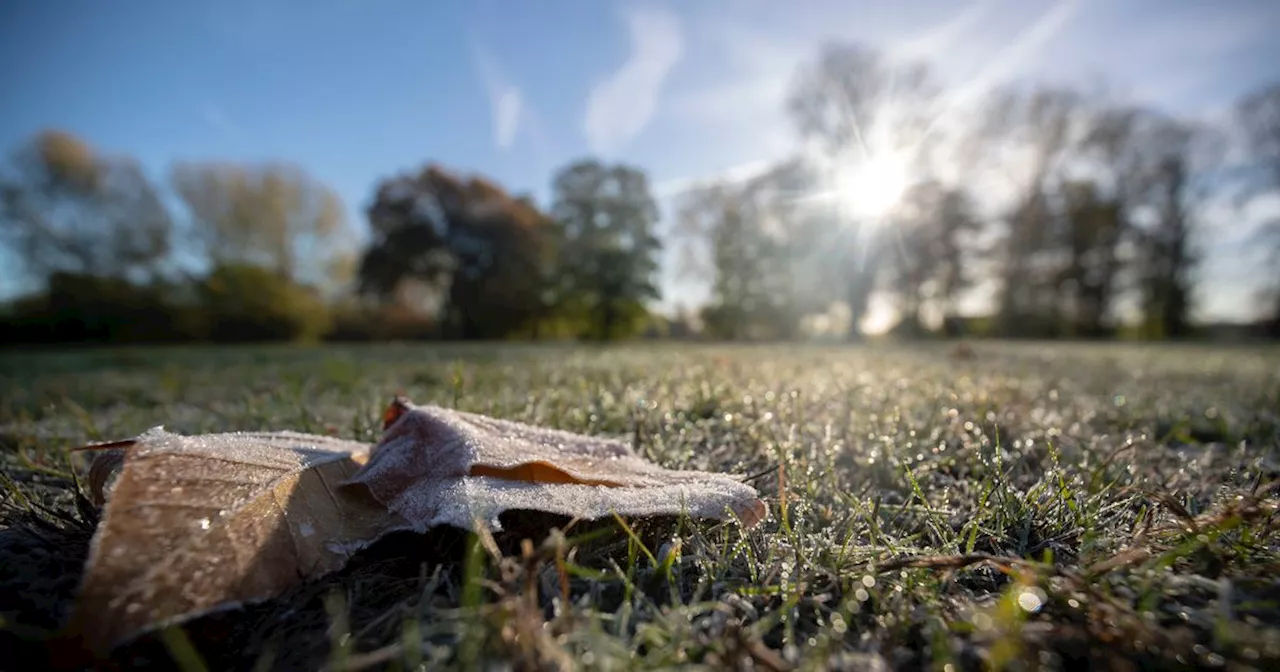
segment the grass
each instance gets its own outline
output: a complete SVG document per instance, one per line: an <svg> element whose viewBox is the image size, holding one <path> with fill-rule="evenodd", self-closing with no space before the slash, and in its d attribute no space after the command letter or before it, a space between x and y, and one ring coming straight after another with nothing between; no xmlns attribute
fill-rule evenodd
<svg viewBox="0 0 1280 672"><path fill-rule="evenodd" d="M1275 534L1280 458L1280 350L1187 346L979 344L971 357L956 357L950 347L696 347L428 346L119 350L0 354L0 452L4 515L0 538L0 647L38 654L71 603L97 512L75 493L87 466L66 449L91 440L127 438L159 423L181 433L284 428L374 441L381 411L393 395L589 434L624 436L640 454L667 466L751 475L773 515L757 528L693 521L608 520L587 524L515 513L497 538L474 538L449 529L386 538L338 574L299 587L275 600L209 616L128 644L99 667L148 664L177 669L415 669L419 668L616 669L679 667L754 669L1277 669L1280 661L1280 535Z"/></svg>

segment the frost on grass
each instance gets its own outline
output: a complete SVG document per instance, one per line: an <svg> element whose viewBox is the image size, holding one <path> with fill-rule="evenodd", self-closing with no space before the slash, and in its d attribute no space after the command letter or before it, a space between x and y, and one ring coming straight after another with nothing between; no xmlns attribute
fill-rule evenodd
<svg viewBox="0 0 1280 672"><path fill-rule="evenodd" d="M683 346L600 348L420 345L285 350L150 350L131 367L60 353L22 353L25 369L1 380L0 442L9 508L0 507L0 538L0 612L9 624L54 624L74 595L41 579L80 565L87 541L53 534L9 513L25 499L73 515L72 472L64 448L100 438L130 436L159 421L188 435L254 427L284 427L378 441L380 400L390 387L451 408L590 435L626 436L625 445L666 467L747 474L771 506L769 519L747 531L737 525L655 527L648 557L616 523L567 525L525 554L518 531L532 525L517 511L501 516L508 533L495 535L502 557L467 550L467 536L451 526L385 537L341 571L296 587L277 598L185 624L184 629L209 669L548 668L547 661L570 660L584 668L946 669L1127 669L1280 669L1280 517L1280 350L1240 347L975 343L970 357L952 357L950 345L860 348ZM161 665L170 655L152 638L141 638L111 656L123 666L147 653ZM53 612L20 603L37 593L62 600ZM330 610L322 595L343 595L347 610ZM331 375L330 359L361 375ZM0 650L21 634L0 631ZM69 414L65 400L74 400L84 413Z"/></svg>

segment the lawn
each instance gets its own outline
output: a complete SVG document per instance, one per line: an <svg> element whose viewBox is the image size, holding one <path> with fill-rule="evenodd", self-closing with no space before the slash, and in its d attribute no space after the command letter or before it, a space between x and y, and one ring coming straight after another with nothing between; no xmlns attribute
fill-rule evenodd
<svg viewBox="0 0 1280 672"><path fill-rule="evenodd" d="M90 441L129 438L156 424L178 433L286 429L376 441L382 411L393 395L576 432L626 437L643 456L669 467L719 471L749 478L769 505L771 517L757 527L689 520L575 523L540 516L511 516L497 560L460 532L388 537L338 573L264 603L202 618L164 636L147 636L117 651L112 662L213 669L397 669L509 665L517 669L690 667L750 669L1079 669L1277 669L1280 665L1280 536L1274 532L1280 483L1280 349L978 343L966 357L948 345L894 346L442 346L178 348L0 353L0 457L4 472L0 548L0 649L43 655L43 644L72 603L96 512L73 495L87 464L67 449Z"/></svg>

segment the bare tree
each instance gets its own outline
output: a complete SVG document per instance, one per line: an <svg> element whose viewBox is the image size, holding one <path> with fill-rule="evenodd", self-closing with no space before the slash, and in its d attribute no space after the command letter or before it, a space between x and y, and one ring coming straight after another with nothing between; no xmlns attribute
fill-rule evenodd
<svg viewBox="0 0 1280 672"><path fill-rule="evenodd" d="M78 137L62 131L48 131L40 133L18 150L0 178L0 240L11 249L30 275L43 280L56 271L105 278L148 279L160 271L171 246L172 222L158 194L135 159L102 155Z"/></svg>
<svg viewBox="0 0 1280 672"><path fill-rule="evenodd" d="M1280 193L1280 83L1274 83L1245 96L1237 105L1236 114L1253 165L1243 172L1244 198L1248 199L1264 194ZM1280 217L1265 223L1259 232L1258 241L1269 249L1268 264L1272 274L1268 293L1272 304L1268 321L1268 331L1273 337L1280 338L1280 273L1275 269L1280 269Z"/></svg>
<svg viewBox="0 0 1280 672"><path fill-rule="evenodd" d="M925 140L939 91L927 67L920 63L895 63L864 46L832 44L822 48L816 60L803 66L794 79L787 106L802 137L815 143L826 162L845 169L890 153L905 157L908 163L915 164L924 156ZM850 340L860 338L859 324L866 311L877 274L883 237L866 221L845 221L841 223L847 243L839 263L843 268L844 297L851 314Z"/></svg>
<svg viewBox="0 0 1280 672"><path fill-rule="evenodd" d="M916 336L926 332L924 313L931 312L944 322L954 316L956 295L973 282L970 259L973 254L972 238L981 225L968 194L959 188L948 187L937 181L918 183L904 195L902 206L892 216L889 229L893 238L886 253L891 291L897 296L902 319L899 330L903 335Z"/></svg>
<svg viewBox="0 0 1280 672"><path fill-rule="evenodd" d="M1140 202L1150 216L1137 225L1135 269L1139 284L1144 331L1148 337L1181 338L1189 335L1195 270L1201 259L1200 249L1203 214L1208 203L1224 189L1218 170L1224 155L1225 142L1218 130L1189 122L1153 114L1144 135L1147 155L1141 171L1145 191Z"/></svg>
<svg viewBox="0 0 1280 672"><path fill-rule="evenodd" d="M1024 159L1005 171L1013 190L1013 202L1006 216L999 256L1000 273L997 303L997 331L1007 336L1046 332L1046 322L1055 323L1057 286L1053 245L1053 199L1067 160L1083 134L1086 112L1082 97L1074 91L1051 88L1008 88L996 92L989 101L983 132L992 148L1000 147Z"/></svg>
<svg viewBox="0 0 1280 672"><path fill-rule="evenodd" d="M171 180L178 195L186 206L206 247L209 258L216 264L233 263L257 266L294 281L319 286L344 284L348 278L339 274L351 272L350 258L354 255L354 235L340 199L334 191L296 166L280 163L249 165L219 162L185 162L176 164L171 170Z"/></svg>
<svg viewBox="0 0 1280 672"><path fill-rule="evenodd" d="M814 219L807 217L799 198L813 189L811 169L799 160L783 162L750 179L738 181L723 180L693 188L683 194L678 207L677 235L704 253L710 262L700 275L711 283L712 303L703 310L703 321L709 332L720 338L764 340L793 338L804 313L825 305L822 298L827 295L817 275L822 269L815 263L821 243Z"/></svg>

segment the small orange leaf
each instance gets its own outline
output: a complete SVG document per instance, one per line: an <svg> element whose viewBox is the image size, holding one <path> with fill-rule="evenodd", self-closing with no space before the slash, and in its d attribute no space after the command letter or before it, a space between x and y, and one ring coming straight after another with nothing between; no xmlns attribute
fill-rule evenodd
<svg viewBox="0 0 1280 672"><path fill-rule="evenodd" d="M388 429L408 410L410 402L405 398L398 395L384 411L382 417L384 431Z"/></svg>
<svg viewBox="0 0 1280 672"><path fill-rule="evenodd" d="M508 468L495 467L482 464L473 464L469 471L469 475L474 477L485 476L513 481L521 481L529 483L560 484L574 484L591 485L607 487L623 487L621 483L605 480L582 479L568 473L547 462L538 461L521 464Z"/></svg>

